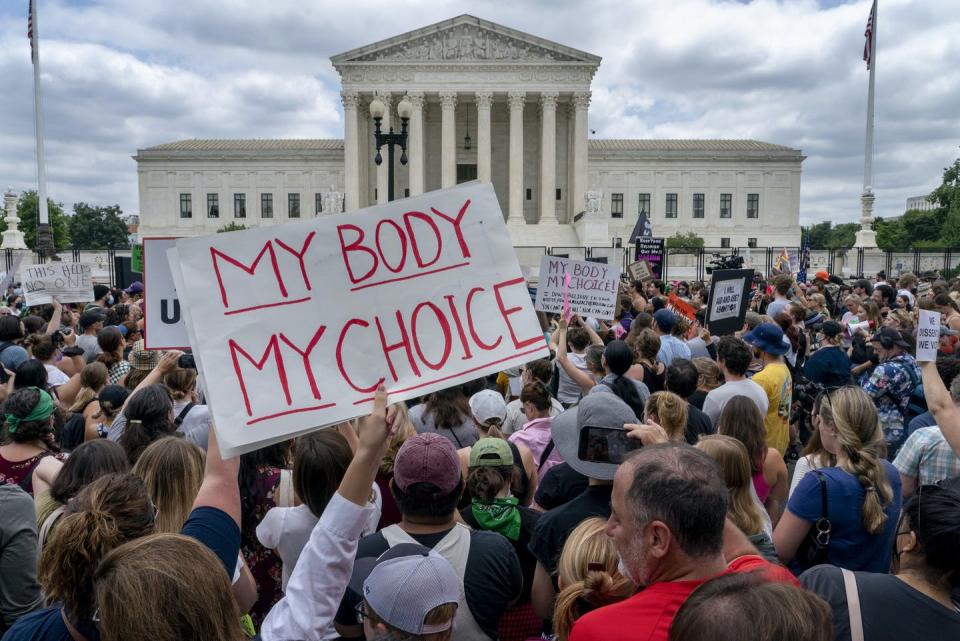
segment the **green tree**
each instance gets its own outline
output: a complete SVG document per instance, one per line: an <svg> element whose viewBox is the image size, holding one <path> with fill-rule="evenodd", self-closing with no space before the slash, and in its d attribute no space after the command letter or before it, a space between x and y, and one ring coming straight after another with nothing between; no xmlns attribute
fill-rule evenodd
<svg viewBox="0 0 960 641"><path fill-rule="evenodd" d="M235 231L239 231L247 229L245 225L238 223L234 222L230 222L217 229L217 233L222 233Z"/></svg>
<svg viewBox="0 0 960 641"><path fill-rule="evenodd" d="M960 159L956 159L952 166L944 169L943 180L942 184L930 194L930 200L938 204L941 210L943 223L939 237L945 246L951 248L960 248Z"/></svg>
<svg viewBox="0 0 960 641"><path fill-rule="evenodd" d="M73 205L73 215L68 217L69 230L73 246L83 249L115 249L126 248L130 246L129 236L126 224L121 216L122 211L118 205L106 206L94 206L79 201Z"/></svg>
<svg viewBox="0 0 960 641"><path fill-rule="evenodd" d="M24 238L28 248L35 249L37 241L38 211L38 199L36 191L29 190L22 193L17 206L17 214L20 219L18 229L24 232ZM50 224L53 232L56 250L66 249L70 244L69 231L67 223L67 217L64 213L62 204L47 198ZM0 218L0 232L6 231L7 227L6 223Z"/></svg>
<svg viewBox="0 0 960 641"><path fill-rule="evenodd" d="M666 248L700 248L704 246L704 240L695 233L691 231L691 232L682 233L678 232L674 235L666 239Z"/></svg>
<svg viewBox="0 0 960 641"><path fill-rule="evenodd" d="M859 228L858 223L844 223L834 227L830 221L825 221L802 229L803 233L809 240L810 249L841 249L851 247L855 241L855 235Z"/></svg>
<svg viewBox="0 0 960 641"><path fill-rule="evenodd" d="M876 232L876 238L878 247L885 251L893 251L904 248L908 245L906 233L904 229L900 218L889 220L885 220L881 218L876 218L871 228Z"/></svg>

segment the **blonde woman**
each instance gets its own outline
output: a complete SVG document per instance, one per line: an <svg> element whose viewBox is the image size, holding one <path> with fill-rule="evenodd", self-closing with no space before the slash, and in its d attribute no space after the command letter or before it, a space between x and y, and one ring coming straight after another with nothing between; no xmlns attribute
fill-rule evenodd
<svg viewBox="0 0 960 641"><path fill-rule="evenodd" d="M813 471L806 474L789 500L785 511L774 532L774 542L779 558L798 574L807 569L808 560L795 557L816 522L819 530L830 529L829 542L825 550L828 563L851 570L885 572L889 570L897 520L901 506L901 482L896 468L884 459L886 448L876 408L871 398L860 388L851 386L834 390L824 395L819 406L819 431L824 448L836 457L836 466ZM823 514L822 495L827 497L828 514ZM829 527L823 520L829 519Z"/></svg>
<svg viewBox="0 0 960 641"><path fill-rule="evenodd" d="M751 491L752 479L752 469L748 452L746 446L735 438L724 435L707 435L701 437L696 447L709 455L719 464L722 476L729 492L728 518L745 534L767 560L775 563L779 561L772 541L765 531L766 520L759 504Z"/></svg>
<svg viewBox="0 0 960 641"><path fill-rule="evenodd" d="M150 444L143 452L133 468L133 474L143 481L154 504L158 509L156 521L156 532L179 533L190 513L197 493L203 480L205 455L201 449L183 438L173 437L164 437Z"/></svg>
<svg viewBox="0 0 960 641"><path fill-rule="evenodd" d="M687 402L678 395L671 392L661 391L651 395L645 405L645 422L656 424L663 428L670 441L680 442L685 440L685 432L687 420Z"/></svg>
<svg viewBox="0 0 960 641"><path fill-rule="evenodd" d="M605 534L606 521L598 517L592 517L583 521L571 532L564 545L558 564L558 583L560 590L555 602L553 621L556 641L567 641L575 621L592 610L622 601L634 594L634 585L618 571L619 557L611 538Z"/></svg>
<svg viewBox="0 0 960 641"><path fill-rule="evenodd" d="M97 422L93 417L100 409L98 394L107 384L109 375L107 366L99 362L87 364L81 371L80 378L81 387L68 411L72 420L74 414L78 414L82 417L75 420L82 426L82 436L77 433L75 441L63 446L71 448L83 442L103 437L97 430Z"/></svg>

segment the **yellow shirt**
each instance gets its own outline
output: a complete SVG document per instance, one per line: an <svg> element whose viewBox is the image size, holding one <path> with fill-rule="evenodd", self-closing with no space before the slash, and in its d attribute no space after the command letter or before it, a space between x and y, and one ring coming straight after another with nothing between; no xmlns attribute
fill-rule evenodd
<svg viewBox="0 0 960 641"><path fill-rule="evenodd" d="M752 380L763 388L768 398L768 411L764 418L764 422L767 434L767 447L775 448L783 455L789 444L789 426L792 397L792 380L789 370L784 363L770 363L762 370L753 376Z"/></svg>

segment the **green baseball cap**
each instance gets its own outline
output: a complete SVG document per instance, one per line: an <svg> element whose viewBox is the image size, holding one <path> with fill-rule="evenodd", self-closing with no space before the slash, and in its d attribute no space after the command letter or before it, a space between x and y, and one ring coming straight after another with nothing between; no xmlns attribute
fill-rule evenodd
<svg viewBox="0 0 960 641"><path fill-rule="evenodd" d="M506 466L510 466L514 464L514 459L512 451L508 442L499 438L488 437L479 440L472 446L470 454L469 463L469 467L484 466L493 466L497 467Z"/></svg>

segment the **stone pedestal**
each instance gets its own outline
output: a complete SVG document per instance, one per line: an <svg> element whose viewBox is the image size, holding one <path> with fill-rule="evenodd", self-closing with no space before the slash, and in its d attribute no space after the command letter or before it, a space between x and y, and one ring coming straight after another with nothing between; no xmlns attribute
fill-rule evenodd
<svg viewBox="0 0 960 641"><path fill-rule="evenodd" d="M8 228L3 233L3 239L0 245L0 249L24 250L28 249L24 239L24 233L17 228L20 222L16 209L18 198L17 194L9 187L4 196L4 203L6 216L3 218Z"/></svg>
<svg viewBox="0 0 960 641"><path fill-rule="evenodd" d="M862 212L860 220L861 229L857 232L854 247L866 249L877 249L876 234L871 228L873 220L872 214L874 201L874 195L869 189L861 195Z"/></svg>

